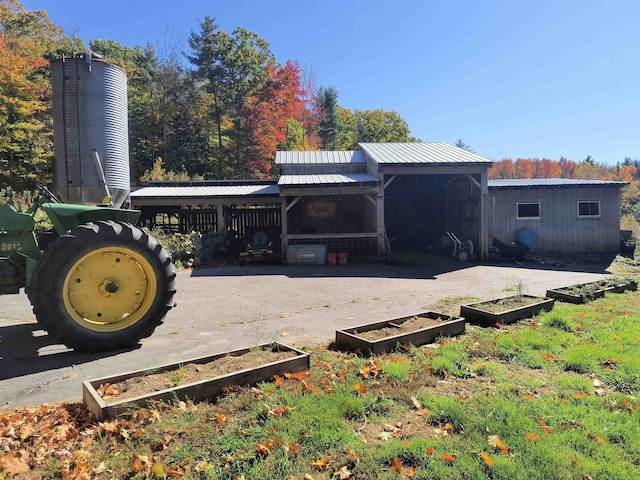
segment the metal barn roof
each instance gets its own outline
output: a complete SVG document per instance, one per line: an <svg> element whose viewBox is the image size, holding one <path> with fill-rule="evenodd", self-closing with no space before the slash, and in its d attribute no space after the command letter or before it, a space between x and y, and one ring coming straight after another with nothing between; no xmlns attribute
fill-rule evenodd
<svg viewBox="0 0 640 480"><path fill-rule="evenodd" d="M275 165L312 164L336 164L365 163L363 153L360 151L276 151Z"/></svg>
<svg viewBox="0 0 640 480"><path fill-rule="evenodd" d="M537 188L552 187L559 188L582 187L602 187L613 186L622 187L627 185L627 182L594 180L556 178L545 178L543 179L502 179L488 180L488 187L493 189L520 188Z"/></svg>
<svg viewBox="0 0 640 480"><path fill-rule="evenodd" d="M269 184L235 185L213 186L170 186L162 187L158 186L146 187L131 193L131 197L135 199L152 198L201 197L199 198L212 197L235 197L252 195L279 196L279 187L275 184L271 183Z"/></svg>
<svg viewBox="0 0 640 480"><path fill-rule="evenodd" d="M283 187L304 186L327 185L361 185L365 184L372 185L377 185L381 181L376 177L372 175L363 173L346 173L342 174L318 174L296 175L281 175L278 185Z"/></svg>
<svg viewBox="0 0 640 480"><path fill-rule="evenodd" d="M458 147L442 142L413 142L411 143L360 143L359 147L375 161L379 164L481 164L491 165L492 161L486 158Z"/></svg>

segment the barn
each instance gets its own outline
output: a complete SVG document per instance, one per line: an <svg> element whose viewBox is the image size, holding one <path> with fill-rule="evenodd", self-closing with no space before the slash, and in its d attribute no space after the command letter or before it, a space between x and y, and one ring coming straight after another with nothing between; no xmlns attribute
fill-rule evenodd
<svg viewBox="0 0 640 480"><path fill-rule="evenodd" d="M283 202L283 250L285 257L288 246L309 243L326 245L329 251L344 251L352 255L383 256L393 239L394 246L421 248L437 244L447 231L455 231L462 237L473 240L481 251L487 250L486 221L482 207L487 195L487 172L492 163L483 157L445 143L360 143L358 151L342 152L280 152L276 154L275 165L282 171L278 184Z"/></svg>
<svg viewBox="0 0 640 480"><path fill-rule="evenodd" d="M418 142L414 143L361 143L355 151L282 151L276 153L275 166L279 174L278 180L179 182L153 184L131 193L133 207L143 210L141 219L146 226L185 231L195 230L231 233L240 242L257 229L269 230L284 259L288 258L290 248L300 249L305 245L323 245L328 252L346 252L349 256L382 258L391 249L430 250L441 245L450 233L469 242L480 258L487 258L493 237L505 242L523 240L538 252L596 251L613 252L619 249L619 217L620 189L625 183L556 179L534 180L487 180L492 162L484 157L443 142Z"/></svg>

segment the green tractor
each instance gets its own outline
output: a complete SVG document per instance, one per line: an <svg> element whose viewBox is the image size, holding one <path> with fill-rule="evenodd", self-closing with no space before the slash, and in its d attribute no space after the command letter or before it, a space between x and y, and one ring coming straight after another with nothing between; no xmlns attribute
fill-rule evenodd
<svg viewBox="0 0 640 480"><path fill-rule="evenodd" d="M89 53L52 63L52 79L55 153L54 186L71 203L61 203L47 187L39 186L44 198L24 213L7 204L0 205L0 294L18 293L24 286L38 323L55 339L73 349L93 352L131 347L154 331L174 304L176 271L169 254L153 236L135 225L140 215L140 211L116 207L128 203L129 177L126 107L126 78L121 69ZM53 227L42 230L37 228L35 213L41 207Z"/></svg>

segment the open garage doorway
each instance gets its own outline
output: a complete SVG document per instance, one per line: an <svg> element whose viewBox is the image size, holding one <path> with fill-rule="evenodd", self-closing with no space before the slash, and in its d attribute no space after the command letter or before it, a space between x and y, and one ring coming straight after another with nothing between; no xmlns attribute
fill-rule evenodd
<svg viewBox="0 0 640 480"><path fill-rule="evenodd" d="M447 232L451 232L458 238L466 242L470 240L476 253L479 239L480 191L473 184L471 177L467 175L443 174L423 175L398 175L385 177L385 226L391 249L395 255L400 252L410 252L421 254L449 256L454 245Z"/></svg>

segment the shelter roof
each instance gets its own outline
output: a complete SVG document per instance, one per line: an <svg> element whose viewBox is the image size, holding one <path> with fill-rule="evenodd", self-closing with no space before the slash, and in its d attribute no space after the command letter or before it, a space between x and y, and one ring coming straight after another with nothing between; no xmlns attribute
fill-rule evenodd
<svg viewBox="0 0 640 480"><path fill-rule="evenodd" d="M253 196L279 196L279 187L274 183L266 183L264 184L236 185L226 185L208 186L204 185L196 186L154 186L144 187L131 193L131 197L135 199L152 198L173 198L196 197L200 198L213 197L228 197Z"/></svg>
<svg viewBox="0 0 640 480"><path fill-rule="evenodd" d="M377 185L381 182L376 176L364 173L344 173L342 174L320 174L286 175L282 175L278 183L279 187L306 187L326 185L347 185L351 186L362 185Z"/></svg>
<svg viewBox="0 0 640 480"><path fill-rule="evenodd" d="M399 164L416 165L431 164L435 165L448 164L482 164L490 168L492 161L477 154L444 142L401 142L396 143L360 143L359 147L378 164Z"/></svg>
<svg viewBox="0 0 640 480"><path fill-rule="evenodd" d="M301 164L305 165L318 164L338 164L361 163L365 162L362 151L276 151L275 165L297 165Z"/></svg>
<svg viewBox="0 0 640 480"><path fill-rule="evenodd" d="M543 179L502 179L488 180L488 188L493 189L534 188L568 188L591 187L623 187L629 184L627 182L595 180L555 178L545 178Z"/></svg>

